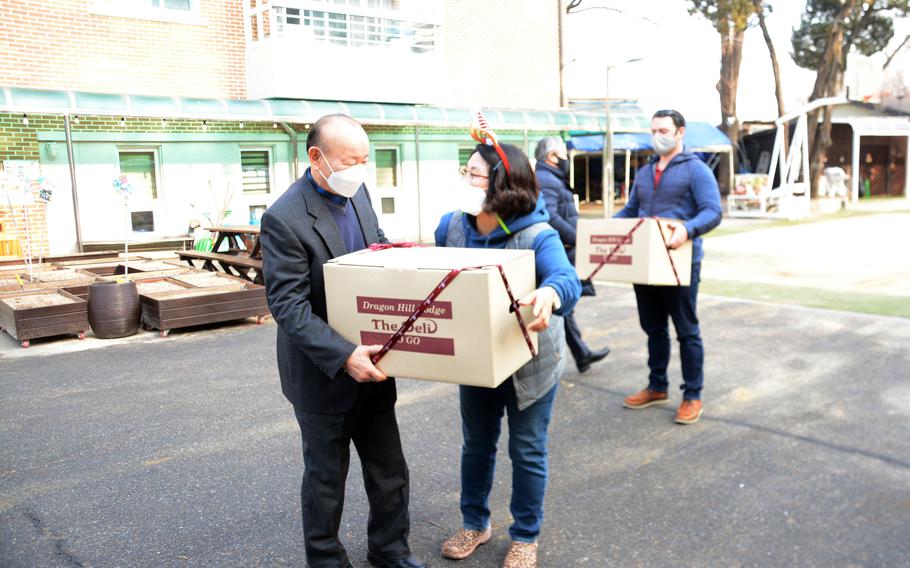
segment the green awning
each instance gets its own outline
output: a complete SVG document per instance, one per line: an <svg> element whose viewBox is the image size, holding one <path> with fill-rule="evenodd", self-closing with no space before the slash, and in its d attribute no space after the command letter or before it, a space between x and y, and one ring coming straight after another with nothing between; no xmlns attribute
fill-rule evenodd
<svg viewBox="0 0 910 568"><path fill-rule="evenodd" d="M0 112L89 116L107 116L207 120L266 121L297 123L310 123L328 113L347 113L365 125L411 125L449 127L463 127L472 121L472 110L425 105L286 99L247 100L191 98L28 89L13 87L0 87ZM581 132L603 132L605 123L603 113L590 110L565 109L555 110L525 109L483 109L492 128L507 130L547 130ZM613 131L638 131L648 129L648 118L637 107L614 112Z"/></svg>

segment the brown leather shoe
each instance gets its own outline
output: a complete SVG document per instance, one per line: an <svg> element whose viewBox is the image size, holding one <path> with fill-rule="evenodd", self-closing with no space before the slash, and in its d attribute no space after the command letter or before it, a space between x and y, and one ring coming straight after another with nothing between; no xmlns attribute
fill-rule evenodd
<svg viewBox="0 0 910 568"><path fill-rule="evenodd" d="M487 527L484 531L461 529L454 535L445 541L442 547L441 552L444 557L452 559L464 559L473 553L477 547L489 541L492 533L491 527Z"/></svg>
<svg viewBox="0 0 910 568"><path fill-rule="evenodd" d="M513 541L506 556L503 564L503 568L538 568L537 557L538 543L526 543Z"/></svg>
<svg viewBox="0 0 910 568"><path fill-rule="evenodd" d="M624 399L623 406L630 409L642 409L653 405L666 404L668 401L668 396L666 392L658 392L652 391L646 388L639 392L629 396Z"/></svg>
<svg viewBox="0 0 910 568"><path fill-rule="evenodd" d="M683 400L678 410L674 421L679 424L693 424L699 421L702 411L702 404L700 400Z"/></svg>

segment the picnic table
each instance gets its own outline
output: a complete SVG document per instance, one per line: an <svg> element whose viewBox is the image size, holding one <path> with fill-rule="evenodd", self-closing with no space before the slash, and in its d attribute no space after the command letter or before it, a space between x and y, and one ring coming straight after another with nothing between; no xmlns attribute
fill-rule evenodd
<svg viewBox="0 0 910 568"><path fill-rule="evenodd" d="M260 227L253 225L240 225L236 226L222 226L212 227L207 230L214 234L212 252L218 253L225 252L228 254L245 254L251 258L261 258L259 241ZM227 245L225 250L222 250L225 244Z"/></svg>
<svg viewBox="0 0 910 568"><path fill-rule="evenodd" d="M214 234L212 252L200 251L178 251L179 260L185 261L191 266L195 266L194 261L201 260L205 269L212 271L218 271L243 278L257 284L263 284L261 253L259 239L259 226L246 225L242 226L224 226L212 227L207 229Z"/></svg>

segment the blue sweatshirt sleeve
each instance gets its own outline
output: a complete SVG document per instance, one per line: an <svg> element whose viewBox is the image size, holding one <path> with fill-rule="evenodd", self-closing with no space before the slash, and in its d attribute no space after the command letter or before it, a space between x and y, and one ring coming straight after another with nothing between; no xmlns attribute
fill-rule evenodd
<svg viewBox="0 0 910 568"><path fill-rule="evenodd" d="M713 173L701 160L695 161L690 175L692 189L697 209L697 215L683 223L691 240L708 232L720 224L722 217L722 210L718 185Z"/></svg>
<svg viewBox="0 0 910 568"><path fill-rule="evenodd" d="M537 235L534 242L535 258L538 287L549 286L555 289L560 299L561 305L560 309L553 311L558 315L571 312L580 298L581 290L581 285L574 267L570 264L564 247L557 232L553 230L544 230Z"/></svg>
<svg viewBox="0 0 910 568"><path fill-rule="evenodd" d="M443 215L438 226L434 232L435 244L437 246L446 246L448 227L454 212L450 212Z"/></svg>

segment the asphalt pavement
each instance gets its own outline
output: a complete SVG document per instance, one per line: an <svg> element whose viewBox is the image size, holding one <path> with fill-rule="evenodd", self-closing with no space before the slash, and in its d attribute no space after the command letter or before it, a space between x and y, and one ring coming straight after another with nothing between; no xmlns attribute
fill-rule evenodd
<svg viewBox="0 0 910 568"><path fill-rule="evenodd" d="M597 297L583 299L577 315L591 347L610 346L614 353L581 376L571 366L560 387L550 435L551 474L539 554L541 567L674 566L910 566L910 320L701 296L700 313L707 352L704 418L693 427L673 424L680 370L674 346L671 406L634 411L621 408L622 397L646 385L646 349L630 288L601 286ZM200 567L303 566L299 495L302 460L294 412L280 394L274 354L274 326L246 323L173 334L164 340L150 333L95 349L61 348L81 342L62 338L0 353L0 567ZM442 541L461 525L458 507L460 431L456 386L402 379L399 383L398 417L411 473L411 542L414 552L434 567L469 568L500 566L508 544L510 469L503 435L492 498L494 539L465 561L452 562L438 556ZM352 461L341 536L358 568L365 567L367 504L356 456Z"/></svg>

